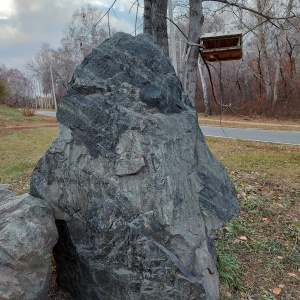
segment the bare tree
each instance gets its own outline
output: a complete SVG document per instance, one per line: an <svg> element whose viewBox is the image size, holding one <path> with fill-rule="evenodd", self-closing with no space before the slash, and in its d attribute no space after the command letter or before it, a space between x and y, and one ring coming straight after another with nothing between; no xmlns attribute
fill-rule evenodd
<svg viewBox="0 0 300 300"><path fill-rule="evenodd" d="M31 80L24 73L17 69L10 69L5 67L3 64L0 68L0 77L5 84L5 93L3 101L8 105L19 107L27 107L32 105L33 95L33 85Z"/></svg>
<svg viewBox="0 0 300 300"><path fill-rule="evenodd" d="M197 71L197 65L199 53L199 45L201 30L203 23L203 3L209 0L189 0L189 26L187 44L185 56L185 67L183 79L183 85L188 96L193 106L195 103L195 98ZM167 5L167 1L156 1L144 0L144 32L150 33L156 37L166 53L168 53L166 46L165 48L166 34L162 38L158 35L154 28L158 28L162 30L164 26L166 29L166 23L160 23L161 17L166 17ZM269 12L264 10L262 4L266 2L265 0L257 0L257 7L253 8L245 5L245 1L210 0L209 2L221 3L228 7L235 7L256 14L260 23L263 24L265 20L272 21L277 19L277 17L270 15ZM263 59L264 64L264 71L266 72L265 81L266 83L267 97L270 98L271 92L271 82L269 70L267 67L267 56L266 43L264 39L262 28L259 33Z"/></svg>
<svg viewBox="0 0 300 300"><path fill-rule="evenodd" d="M262 69L263 81L265 84L266 98L269 102L271 101L272 93L271 79L269 63L267 47L263 23L263 17L262 15L266 9L267 1L265 0L256 0L257 10L260 14L256 15L259 26L258 27L258 37L259 47L261 54L261 59L263 68Z"/></svg>
<svg viewBox="0 0 300 300"><path fill-rule="evenodd" d="M287 31L290 24L289 23L289 17L290 17L293 6L294 0L289 0L286 10L286 18L282 26L281 35L280 33L281 39L281 43L278 43L277 51L277 55L275 63L276 68L275 69L274 87L274 91L272 104L272 108L273 110L278 99L279 80L280 76L281 63L282 57L285 52L287 45L287 40L286 42L287 36Z"/></svg>
<svg viewBox="0 0 300 300"><path fill-rule="evenodd" d="M2 103L6 104L6 100L8 95L8 91L7 82L5 78L5 77L0 75L0 103Z"/></svg>
<svg viewBox="0 0 300 300"><path fill-rule="evenodd" d="M202 13L202 0L189 0L189 27L187 45L185 57L185 63L183 83L185 90L190 101L193 106L195 106L196 80L197 78L197 68L199 53L199 49L201 29L204 20Z"/></svg>
<svg viewBox="0 0 300 300"><path fill-rule="evenodd" d="M89 5L87 6L75 11L71 21L68 25L64 33L64 37L62 41L63 44L73 48L73 54L79 62L96 46L100 43L106 39L110 37L110 30L112 35L117 31L109 25L103 24L99 21L103 18L103 12L96 7L94 7Z"/></svg>
<svg viewBox="0 0 300 300"><path fill-rule="evenodd" d="M168 35L167 30L167 16L168 0L144 0L144 20L143 29L144 33L147 33L155 37L166 55L169 55Z"/></svg>
<svg viewBox="0 0 300 300"><path fill-rule="evenodd" d="M72 19L66 28L63 39L61 41L60 46L56 49L52 48L47 44L43 44L40 50L35 56L35 57L27 62L27 67L33 72L36 79L41 82L43 94L51 94L52 90L50 67L52 71L55 88L55 94L58 101L65 93L69 82L76 67L91 50L100 43L109 37L108 29L107 26L100 24L99 21L103 13L96 8L91 6L87 6L75 11ZM112 27L110 31L115 32L115 31Z"/></svg>

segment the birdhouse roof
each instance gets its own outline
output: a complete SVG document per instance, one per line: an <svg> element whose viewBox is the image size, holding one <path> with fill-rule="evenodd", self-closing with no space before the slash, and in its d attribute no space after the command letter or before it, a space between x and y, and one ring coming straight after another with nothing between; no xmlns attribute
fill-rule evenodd
<svg viewBox="0 0 300 300"><path fill-rule="evenodd" d="M232 31L214 32L210 33L206 33L201 36L201 40L219 38L229 38L235 36L240 36L242 35L242 31L240 30L234 30Z"/></svg>

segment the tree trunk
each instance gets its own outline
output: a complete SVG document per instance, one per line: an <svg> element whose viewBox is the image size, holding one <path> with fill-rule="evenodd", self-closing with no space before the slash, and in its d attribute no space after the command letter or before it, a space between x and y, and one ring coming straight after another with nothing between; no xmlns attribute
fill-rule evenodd
<svg viewBox="0 0 300 300"><path fill-rule="evenodd" d="M208 96L207 87L204 74L203 71L203 66L201 62L200 56L199 55L198 64L198 68L200 76L202 87L204 101L205 109L205 115L207 116L211 116L211 109L209 100Z"/></svg>
<svg viewBox="0 0 300 300"><path fill-rule="evenodd" d="M286 49L286 45L287 41L286 42L287 32L287 28L289 23L288 18L290 17L291 12L293 5L293 0L289 0L289 1L286 12L286 16L285 16L287 19L285 19L282 30L280 35L281 37L281 43L282 44L278 43L278 50L275 64L276 68L275 70L274 89L272 106L272 110L274 110L275 105L278 99L279 80L280 76L281 62L282 55L283 55Z"/></svg>
<svg viewBox="0 0 300 300"><path fill-rule="evenodd" d="M168 5L168 0L144 0L144 19L143 32L151 35L155 37L166 55L169 56L168 36L167 27L167 18L166 20Z"/></svg>
<svg viewBox="0 0 300 300"><path fill-rule="evenodd" d="M262 25L258 27L258 33L259 43L261 51L261 56L263 67L263 73L264 77L263 79L265 84L266 98L270 102L272 98L272 94L271 79L268 61L267 49L266 44L265 37ZM263 5L262 0L257 0L257 11L261 13L263 13ZM259 15L257 15L257 19L259 24L263 24L263 17Z"/></svg>
<svg viewBox="0 0 300 300"><path fill-rule="evenodd" d="M197 69L197 65L199 54L199 50L200 52L199 46L195 46L195 44L199 45L200 41L200 37L201 27L203 22L202 9L202 0L189 0L190 9L189 12L190 18L189 27L188 42L186 56L186 61L184 73L183 84L185 90L190 101L193 106L195 106L196 81Z"/></svg>
<svg viewBox="0 0 300 300"><path fill-rule="evenodd" d="M144 17L143 28L143 32L148 34L153 35L152 30L152 21L153 23L152 17L152 13L151 8L152 10L151 0L144 0L144 12L143 19Z"/></svg>
<svg viewBox="0 0 300 300"><path fill-rule="evenodd" d="M174 30L173 17L173 9L172 0L168 0L168 7L169 15L170 23L169 21L170 33L170 55L173 67L174 67L176 74L178 74L177 64L176 45L175 34Z"/></svg>
<svg viewBox="0 0 300 300"><path fill-rule="evenodd" d="M218 76L219 80L220 94L220 101L221 105L224 105L224 87L222 79L223 75L222 72L223 74L223 67L222 62L219 62L219 72ZM222 107L221 108L222 110Z"/></svg>

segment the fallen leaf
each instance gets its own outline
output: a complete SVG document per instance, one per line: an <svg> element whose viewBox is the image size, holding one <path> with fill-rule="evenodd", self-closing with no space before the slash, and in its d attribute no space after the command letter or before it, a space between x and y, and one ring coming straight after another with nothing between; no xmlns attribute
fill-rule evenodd
<svg viewBox="0 0 300 300"><path fill-rule="evenodd" d="M241 236L237 238L241 240L243 241L247 241L249 239L245 236Z"/></svg>
<svg viewBox="0 0 300 300"><path fill-rule="evenodd" d="M232 295L230 292L226 292L226 295L227 297L231 297Z"/></svg>
<svg viewBox="0 0 300 300"><path fill-rule="evenodd" d="M283 284L279 284L278 287L282 289L286 286Z"/></svg>
<svg viewBox="0 0 300 300"><path fill-rule="evenodd" d="M263 260L262 259L258 259L257 262L261 264L262 262L263 264Z"/></svg>
<svg viewBox="0 0 300 300"><path fill-rule="evenodd" d="M241 199L242 197L242 199L246 198L247 194L244 192L240 192L242 193L238 194L238 198Z"/></svg>
<svg viewBox="0 0 300 300"><path fill-rule="evenodd" d="M276 295L279 295L281 292L281 288L277 287L279 288L274 288L272 292Z"/></svg>
<svg viewBox="0 0 300 300"><path fill-rule="evenodd" d="M292 277L296 277L298 276L294 273L288 273L288 276Z"/></svg>
<svg viewBox="0 0 300 300"><path fill-rule="evenodd" d="M240 296L244 298L246 297L246 293L242 292L240 292Z"/></svg>
<svg viewBox="0 0 300 300"><path fill-rule="evenodd" d="M270 219L266 218L261 219L265 222L269 222L269 220Z"/></svg>
<svg viewBox="0 0 300 300"><path fill-rule="evenodd" d="M284 257L280 256L278 256L276 257L280 260L284 259Z"/></svg>

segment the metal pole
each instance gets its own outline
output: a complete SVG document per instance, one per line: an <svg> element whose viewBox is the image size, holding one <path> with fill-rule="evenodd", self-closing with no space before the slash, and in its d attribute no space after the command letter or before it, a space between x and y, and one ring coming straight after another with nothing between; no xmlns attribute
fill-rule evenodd
<svg viewBox="0 0 300 300"><path fill-rule="evenodd" d="M170 53L172 64L175 70L175 71L177 75L177 62L176 51L176 47L175 43L176 43L175 39L174 30L174 25L171 21L170 24L170 43L171 53ZM169 20L173 21L173 13L172 0L168 0Z"/></svg>
<svg viewBox="0 0 300 300"><path fill-rule="evenodd" d="M50 63L50 69L51 77L52 87L53 99L56 112L57 110L57 103L55 93L54 82L53 78L52 67Z"/></svg>

